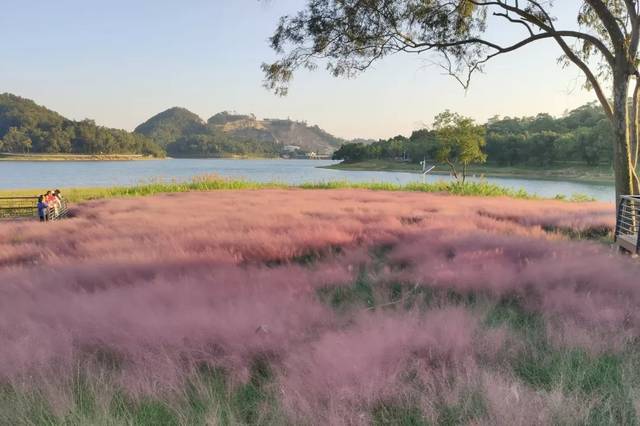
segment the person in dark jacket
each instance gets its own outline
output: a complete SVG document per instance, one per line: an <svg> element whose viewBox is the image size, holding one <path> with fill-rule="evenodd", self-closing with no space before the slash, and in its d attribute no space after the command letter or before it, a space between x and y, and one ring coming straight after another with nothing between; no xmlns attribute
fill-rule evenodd
<svg viewBox="0 0 640 426"><path fill-rule="evenodd" d="M38 198L37 208L39 217L41 222L43 222L47 221L48 205L48 204L44 202L44 196L40 195Z"/></svg>

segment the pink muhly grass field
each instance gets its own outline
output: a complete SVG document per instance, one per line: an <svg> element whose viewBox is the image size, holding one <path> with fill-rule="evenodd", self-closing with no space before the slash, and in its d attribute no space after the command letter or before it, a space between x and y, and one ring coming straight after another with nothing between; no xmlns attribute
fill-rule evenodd
<svg viewBox="0 0 640 426"><path fill-rule="evenodd" d="M8 383L21 396L40 388L56 417L72 411L85 420L113 416L108 398L123 392L134 398L161 399L174 424L218 424L226 410L241 423L350 424L388 423L417 418L442 424L449 420L477 424L543 424L559 418L634 420L637 391L614 395L604 384L588 388L579 378L597 371L612 356L610 376L634 361L626 355L640 332L640 270L637 263L618 255L606 244L576 237L604 239L614 226L613 205L593 202L578 203L349 190L244 190L178 194L86 202L73 207L73 219L49 223L0 223L0 383ZM203 367L223 372L227 395L252 385L260 392L256 409L249 414L209 392L203 413L184 408L192 380L204 385ZM81 371L96 393L93 411L80 410L69 378ZM552 372L531 377L523 362ZM262 359L269 365L263 382L255 378ZM586 370L558 370L566 359ZM9 405L19 412L18 401L32 401L16 396ZM537 349L532 359L522 355Z"/></svg>

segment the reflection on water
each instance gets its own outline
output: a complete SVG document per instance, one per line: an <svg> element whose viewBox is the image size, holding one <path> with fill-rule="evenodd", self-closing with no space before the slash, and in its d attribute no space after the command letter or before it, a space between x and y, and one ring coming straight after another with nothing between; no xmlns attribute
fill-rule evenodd
<svg viewBox="0 0 640 426"><path fill-rule="evenodd" d="M0 162L0 189L21 188L39 188L128 185L154 180L187 180L196 175L212 174L261 182L274 181L291 184L345 180L355 182L387 182L403 184L422 180L419 174L396 172L359 172L323 169L317 166L333 164L333 161L311 160L239 160L217 159L174 159L169 160L84 162ZM579 193L606 201L614 201L613 185L600 185L560 181L552 181L506 178L485 178L490 182L514 189L523 189L527 192L545 197L550 197L560 194L567 196ZM448 176L428 176L428 181L449 180Z"/></svg>

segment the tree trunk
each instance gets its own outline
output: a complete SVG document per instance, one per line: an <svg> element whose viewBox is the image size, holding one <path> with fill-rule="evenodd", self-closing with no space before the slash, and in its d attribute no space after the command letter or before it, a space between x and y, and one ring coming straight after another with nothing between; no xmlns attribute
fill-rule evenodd
<svg viewBox="0 0 640 426"><path fill-rule="evenodd" d="M613 109L614 115L613 119L614 135L614 161L615 179L616 201L618 202L621 195L634 194L635 185L631 155L630 122L628 99L629 79L625 72L617 72L614 78L614 102Z"/></svg>
<svg viewBox="0 0 640 426"><path fill-rule="evenodd" d="M632 175L633 193L637 195L640 194L640 179L638 175L640 172L638 169L638 163L640 152L640 124L639 120L640 116L640 75L635 78L636 83L632 99L630 125L629 124L631 144L631 157Z"/></svg>
<svg viewBox="0 0 640 426"><path fill-rule="evenodd" d="M455 178L457 182L459 180L457 171L456 170L455 166L451 161L447 160L445 160L448 165L449 166L454 178Z"/></svg>

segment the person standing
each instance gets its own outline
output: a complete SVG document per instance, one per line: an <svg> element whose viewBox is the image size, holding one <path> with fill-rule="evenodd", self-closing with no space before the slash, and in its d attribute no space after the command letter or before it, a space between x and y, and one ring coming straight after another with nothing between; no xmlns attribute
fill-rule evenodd
<svg viewBox="0 0 640 426"><path fill-rule="evenodd" d="M37 208L39 217L41 222L43 222L47 221L48 205L44 200L44 196L40 195L38 198Z"/></svg>

